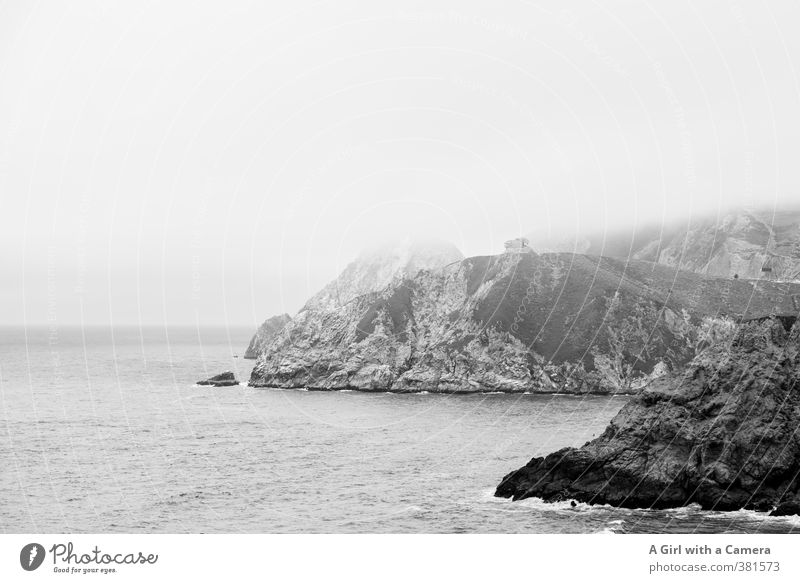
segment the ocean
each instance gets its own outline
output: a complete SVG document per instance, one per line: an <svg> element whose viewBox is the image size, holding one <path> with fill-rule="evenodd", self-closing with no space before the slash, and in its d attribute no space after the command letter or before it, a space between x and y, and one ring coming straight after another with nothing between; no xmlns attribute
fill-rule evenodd
<svg viewBox="0 0 800 583"><path fill-rule="evenodd" d="M791 532L800 528L797 518L771 518L758 512L708 512L692 507L667 511L625 510L601 506L546 504L536 500L513 502L491 496L500 479L532 458L567 446L578 446L598 435L626 401L626 397L481 394L465 395L406 394L254 389L245 386L254 362L242 359L252 328L0 328L0 529L6 533L156 532L161 533L464 533ZM232 369L243 385L225 388L199 387L195 381Z"/></svg>

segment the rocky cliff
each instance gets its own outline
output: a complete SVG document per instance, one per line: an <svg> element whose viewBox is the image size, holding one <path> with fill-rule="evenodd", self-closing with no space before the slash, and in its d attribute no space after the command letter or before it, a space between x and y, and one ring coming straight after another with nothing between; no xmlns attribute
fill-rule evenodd
<svg viewBox="0 0 800 583"><path fill-rule="evenodd" d="M283 314L269 318L261 324L252 338L244 354L244 358L251 359L255 359L263 350L268 343L292 318L287 314Z"/></svg>
<svg viewBox="0 0 800 583"><path fill-rule="evenodd" d="M380 243L363 251L354 261L347 265L340 275L311 298L306 304L304 309L337 309L359 296L380 290L391 284L395 280L412 277L422 270L437 269L464 259L462 253L451 243L435 239L407 238Z"/></svg>
<svg viewBox="0 0 800 583"><path fill-rule="evenodd" d="M793 210L767 211L736 209L715 217L707 217L684 224L652 225L632 231L625 230L597 233L588 236L559 238L542 233L531 233L532 248L541 251L568 251L613 257L646 260L710 276L787 281L800 281L800 209Z"/></svg>
<svg viewBox="0 0 800 583"><path fill-rule="evenodd" d="M508 253L500 256L474 257L404 278L396 278L386 287L339 303L329 289L320 300L311 301L265 348L252 373L250 385L290 388L460 392L474 391L631 393L691 360L702 344L731 324L724 316L763 315L775 309L787 310L800 290L797 286L704 277L649 263L569 254Z"/></svg>
<svg viewBox="0 0 800 583"><path fill-rule="evenodd" d="M800 506L800 431L800 328L794 316L754 319L727 330L705 344L684 371L658 379L622 408L601 436L579 448L567 448L530 461L527 465L505 477L497 489L496 496L518 498L537 497L550 501L573 499L589 503L629 507L662 508L698 503L702 508L721 510L744 509L771 510L778 514L796 514Z"/></svg>
<svg viewBox="0 0 800 583"><path fill-rule="evenodd" d="M307 301L303 310L337 310L359 296L380 290L392 283L415 275L420 271L440 268L463 259L461 252L451 243L436 239L405 238L376 244L362 252L354 261L347 265L340 275ZM288 313L268 319L261 325L251 340L244 357L255 359L291 318Z"/></svg>

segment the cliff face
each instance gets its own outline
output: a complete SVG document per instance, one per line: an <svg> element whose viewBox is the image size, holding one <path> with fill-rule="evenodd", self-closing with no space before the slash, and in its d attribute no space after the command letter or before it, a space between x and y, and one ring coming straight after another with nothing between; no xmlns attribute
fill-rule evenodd
<svg viewBox="0 0 800 583"><path fill-rule="evenodd" d="M683 373L662 377L625 405L601 436L579 448L566 448L541 458L534 458L524 467L504 477L495 495L517 499L537 496L547 501L573 499L584 502L619 506L665 508L697 503L706 509L726 510L745 509L769 510L777 506L777 514L797 513L800 465L800 328L794 316L753 320L728 330L702 348Z"/></svg>
<svg viewBox="0 0 800 583"><path fill-rule="evenodd" d="M800 210L760 211L738 209L720 216L694 221L688 225L655 225L634 231L621 231L576 238L555 239L541 234L532 234L532 246L538 250L561 250L613 257L646 260L710 276L731 277L735 275L747 279L770 279L784 281L800 281Z"/></svg>
<svg viewBox="0 0 800 583"><path fill-rule="evenodd" d="M717 221L710 220L679 232L663 243L653 241L635 254L637 258L656 260L660 263L711 275L722 276L737 276L750 279L769 278L780 280L800 280L800 211L775 214L743 211L728 214Z"/></svg>
<svg viewBox="0 0 800 583"><path fill-rule="evenodd" d="M463 256L455 246L447 242L433 239L423 240L410 238L381 244L366 250L354 261L349 264L336 279L329 283L306 303L304 309L336 309L362 295L381 290L396 280L413 276L423 270L437 269L461 260Z"/></svg>
<svg viewBox="0 0 800 583"><path fill-rule="evenodd" d="M263 350L268 343L292 318L287 314L283 314L269 318L261 324L252 338L244 354L244 358L251 359L255 359Z"/></svg>
<svg viewBox="0 0 800 583"><path fill-rule="evenodd" d="M471 391L546 392L633 392L693 358L698 347L730 324L718 314L766 314L776 306L784 310L800 288L730 280L711 279L653 264L567 254L514 253L490 257L474 257L434 270L425 270L410 278L398 278L382 290L360 295L343 304L312 301L265 348L252 373L250 385L291 388L461 392Z"/></svg>
<svg viewBox="0 0 800 583"><path fill-rule="evenodd" d="M346 267L338 277L329 283L308 301L301 312L314 311L338 310L344 308L347 304L360 296L381 290L392 283L415 275L420 271L440 268L463 259L461 252L453 245L447 242L434 239L424 240L407 238L402 240L380 244L368 249ZM255 359L292 318L287 313L267 319L259 328L251 340L244 357Z"/></svg>

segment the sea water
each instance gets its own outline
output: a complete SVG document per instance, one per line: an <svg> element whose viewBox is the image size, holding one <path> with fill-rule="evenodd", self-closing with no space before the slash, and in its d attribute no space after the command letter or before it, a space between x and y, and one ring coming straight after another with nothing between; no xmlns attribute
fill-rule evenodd
<svg viewBox="0 0 800 583"><path fill-rule="evenodd" d="M566 533L683 532L791 532L800 526L794 518L771 518L755 512L714 513L690 507L667 511L627 510L596 506L545 503L535 499L513 502L491 495L503 476L532 458L568 446L579 446L599 434L627 399L623 397L480 394L464 395L406 394L259 389L244 386L254 362L242 359L252 328L59 328L0 328L0 529L7 533L79 532L232 532L273 533L321 532ZM243 385L223 388L199 387L195 381L232 369Z"/></svg>

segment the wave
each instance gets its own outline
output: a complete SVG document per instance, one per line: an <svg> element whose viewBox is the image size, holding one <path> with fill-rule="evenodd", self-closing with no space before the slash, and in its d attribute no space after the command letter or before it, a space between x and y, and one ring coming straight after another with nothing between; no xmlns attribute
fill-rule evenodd
<svg viewBox="0 0 800 583"><path fill-rule="evenodd" d="M768 522L778 521L790 524L794 526L800 526L800 516L793 515L791 516L770 516L769 512L765 512L741 509L742 510L720 512L722 511L700 511L698 514L702 516L709 516L730 518L735 519L756 521L763 522Z"/></svg>
<svg viewBox="0 0 800 583"><path fill-rule="evenodd" d="M768 512L749 510L724 511L704 510L697 504L667 509L624 509L605 504L592 505L571 500L554 502L547 502L540 498L533 497L518 501L494 497L494 489L483 491L483 497L542 512L607 512L622 513L626 516L636 516L640 518L644 515L659 516L666 516L672 520L688 520L719 519L741 522L753 521L758 522L780 522L795 527L800 527L800 516L770 516ZM624 521L620 518L608 522L606 527L601 532L620 528Z"/></svg>
<svg viewBox="0 0 800 583"><path fill-rule="evenodd" d="M495 488L482 491L481 496L485 500L489 499L504 504L512 504L516 507L520 507L539 510L544 512L567 511L595 511L602 510L606 511L610 510L621 511L622 509L615 508L611 506L598 504L592 505L572 500L547 502L540 498L536 497L532 497L517 501L513 501L509 498L499 498L494 496Z"/></svg>

